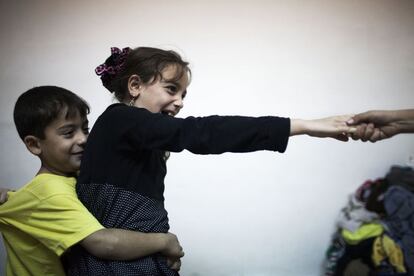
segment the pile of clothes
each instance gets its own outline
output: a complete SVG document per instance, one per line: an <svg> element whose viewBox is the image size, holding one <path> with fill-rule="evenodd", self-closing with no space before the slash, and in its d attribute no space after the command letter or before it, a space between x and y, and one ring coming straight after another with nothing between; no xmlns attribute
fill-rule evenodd
<svg viewBox="0 0 414 276"><path fill-rule="evenodd" d="M385 177L373 181L369 180L362 184L354 194L350 195L349 203L341 210L337 223L337 231L333 236L332 241L327 251L324 275L329 276L349 275L356 276L372 276L405 275L414 276L414 170L410 167L393 166Z"/></svg>

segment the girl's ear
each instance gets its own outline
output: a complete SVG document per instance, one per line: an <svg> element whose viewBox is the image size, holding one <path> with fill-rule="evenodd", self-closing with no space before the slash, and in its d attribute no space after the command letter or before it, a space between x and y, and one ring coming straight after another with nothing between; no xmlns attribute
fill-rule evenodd
<svg viewBox="0 0 414 276"><path fill-rule="evenodd" d="M139 76L134 74L135 75L131 75L128 80L128 89L129 93L132 98L137 98L141 92L142 84L141 80Z"/></svg>
<svg viewBox="0 0 414 276"><path fill-rule="evenodd" d="M24 142L26 146L27 149L33 154L37 156L39 156L41 153L42 152L40 144L40 139L32 135L29 135L24 138Z"/></svg>

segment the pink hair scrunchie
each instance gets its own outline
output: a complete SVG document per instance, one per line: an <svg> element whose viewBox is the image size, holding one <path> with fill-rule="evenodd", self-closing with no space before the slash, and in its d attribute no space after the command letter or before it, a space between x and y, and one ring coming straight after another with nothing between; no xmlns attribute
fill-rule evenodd
<svg viewBox="0 0 414 276"><path fill-rule="evenodd" d="M117 74L122 68L125 62L126 58L128 54L131 50L131 48L127 47L120 50L119 48L115 47L111 47L111 56L102 64L97 67L96 66L95 73L99 76L104 77L109 75L113 76Z"/></svg>

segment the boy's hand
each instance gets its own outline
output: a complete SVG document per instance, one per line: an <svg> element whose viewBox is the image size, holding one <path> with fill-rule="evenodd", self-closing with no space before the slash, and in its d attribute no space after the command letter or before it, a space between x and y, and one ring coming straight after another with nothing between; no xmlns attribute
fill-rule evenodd
<svg viewBox="0 0 414 276"><path fill-rule="evenodd" d="M178 259L167 258L167 265L168 265L170 269L177 271L179 271L181 266L181 261L182 260Z"/></svg>
<svg viewBox="0 0 414 276"><path fill-rule="evenodd" d="M0 204L1 204L5 203L8 199L8 195L7 193L12 190L4 188L0 188Z"/></svg>
<svg viewBox="0 0 414 276"><path fill-rule="evenodd" d="M183 248L180 245L176 235L172 233L166 233L164 237L165 237L165 244L164 248L165 249L160 252L169 259L172 260L179 259L184 256Z"/></svg>

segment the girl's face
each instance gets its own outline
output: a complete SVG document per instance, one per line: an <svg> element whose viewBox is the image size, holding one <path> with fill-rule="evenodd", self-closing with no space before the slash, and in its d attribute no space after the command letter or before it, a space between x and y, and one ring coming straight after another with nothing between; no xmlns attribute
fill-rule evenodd
<svg viewBox="0 0 414 276"><path fill-rule="evenodd" d="M134 106L146 109L154 113L163 113L174 117L183 107L183 101L186 94L186 90L189 83L188 75L186 73L177 81L174 80L176 76L178 68L174 65L168 65L162 72L162 78L158 78L155 82L149 82L148 84L130 85L130 91L131 95L137 97L135 101Z"/></svg>

